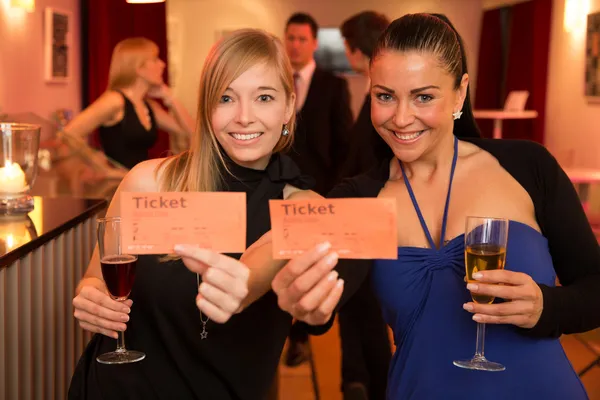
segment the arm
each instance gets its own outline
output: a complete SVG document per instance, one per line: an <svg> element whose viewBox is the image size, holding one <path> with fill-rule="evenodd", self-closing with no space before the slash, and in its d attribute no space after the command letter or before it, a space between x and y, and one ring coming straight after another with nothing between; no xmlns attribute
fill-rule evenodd
<svg viewBox="0 0 600 400"><path fill-rule="evenodd" d="M76 288L76 296L73 300L74 315L79 321L81 327L92 332L97 332L110 337L117 337L117 331L123 331L127 328L124 323L129 319L128 314L132 304L130 300L120 303L109 296L101 271L98 246L96 246L89 264L84 276ZM107 217L118 216L120 207L120 193L124 191L133 191L152 192L157 190L157 185L154 176L154 171L160 160L151 160L139 164L128 173L120 184L111 202L106 214Z"/></svg>
<svg viewBox="0 0 600 400"><path fill-rule="evenodd" d="M572 183L556 161L545 149L541 148L541 158L540 173L543 177L543 191L544 203L536 206L542 207L542 215L540 219L542 230L547 239L555 270L562 286L554 287L539 285L543 294L543 309L539 322L527 333L539 337L557 337L563 334L582 332L600 327L600 249Z"/></svg>
<svg viewBox="0 0 600 400"><path fill-rule="evenodd" d="M64 129L58 133L58 137L72 150L77 153L87 162L91 163L97 170L101 170L105 172L109 171L107 158L104 154L93 149L87 144L87 139L92 132L102 125L107 123L114 119L123 109L124 101L119 93L112 91L107 91L66 125ZM118 177L123 177L124 174L119 174Z"/></svg>
<svg viewBox="0 0 600 400"><path fill-rule="evenodd" d="M248 282L249 293L242 303L242 307L245 308L261 297L270 290L272 282L277 273L285 266L288 260L277 260L273 259L272 240L272 233L269 231L247 249L241 257L240 261L247 265L250 270L250 276ZM284 198L287 200L296 200L306 198L323 198L315 192L307 190L301 190L288 185L284 189Z"/></svg>
<svg viewBox="0 0 600 400"><path fill-rule="evenodd" d="M163 85L148 92L148 97L161 99L164 105L168 108L169 112L166 112L159 104L152 100L149 102L155 115L158 127L172 135L185 139L189 144L189 139L194 129L195 122L181 103L172 94L167 85Z"/></svg>

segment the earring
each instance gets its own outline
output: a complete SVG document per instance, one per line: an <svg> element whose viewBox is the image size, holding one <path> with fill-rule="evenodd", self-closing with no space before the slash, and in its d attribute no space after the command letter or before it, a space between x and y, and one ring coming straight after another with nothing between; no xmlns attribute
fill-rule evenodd
<svg viewBox="0 0 600 400"><path fill-rule="evenodd" d="M459 110L460 111L457 111L452 114L454 119L455 120L460 119L461 115L462 117L463 112Z"/></svg>
<svg viewBox="0 0 600 400"><path fill-rule="evenodd" d="M289 128L288 130L287 125L284 125L283 128L282 132L282 136L284 136L284 137L289 135Z"/></svg>

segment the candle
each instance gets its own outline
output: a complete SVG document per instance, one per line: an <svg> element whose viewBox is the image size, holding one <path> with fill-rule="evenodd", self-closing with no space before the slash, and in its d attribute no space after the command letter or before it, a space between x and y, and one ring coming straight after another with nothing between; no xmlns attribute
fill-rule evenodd
<svg viewBox="0 0 600 400"><path fill-rule="evenodd" d="M0 167L0 193L19 193L23 192L28 188L26 179L25 174L18 163L13 163L9 160L5 160L4 167Z"/></svg>

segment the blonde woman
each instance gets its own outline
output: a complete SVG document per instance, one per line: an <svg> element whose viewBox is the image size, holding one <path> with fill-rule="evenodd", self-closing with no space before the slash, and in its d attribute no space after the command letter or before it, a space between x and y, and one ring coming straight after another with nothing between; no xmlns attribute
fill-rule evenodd
<svg viewBox="0 0 600 400"><path fill-rule="evenodd" d="M73 148L80 152L87 159L110 175L122 176L126 171L122 169L113 170L107 169L107 157L126 169L130 169L140 162L148 159L148 151L156 142L158 128L178 138L188 138L193 130L193 120L184 108L171 93L162 78L165 64L158 56L159 50L156 44L148 39L139 37L126 39L117 44L113 52L109 74L108 90L69 123L62 133L62 138ZM105 156L94 152L86 146L87 138L95 129L99 129L100 140ZM160 99L170 112L165 111L158 103L149 98Z"/></svg>
<svg viewBox="0 0 600 400"><path fill-rule="evenodd" d="M169 262L160 256L143 256L139 258L135 283L126 307L108 297L96 252L73 300L76 318L82 328L96 333L78 365L70 389L69 398L104 399L264 399L272 382L283 346L291 325L292 317L278 307L276 296L270 290L270 280L278 268L257 240L270 229L268 200L302 196L309 185L291 159L280 154L293 140L295 114L292 70L280 41L270 34L256 30L240 30L216 44L207 57L201 77L197 128L188 151L172 158L142 162L132 169L123 180L108 210L108 216L117 216L119 208L118 192L217 191L245 192L247 197L247 244L260 247L248 263L267 267L263 274L259 268L249 276L248 267L236 260L240 255L225 256L198 249L177 246L175 250L183 259L171 256ZM114 349L116 332L126 330L127 346L144 352L147 356L142 362L117 366L98 364L95 356Z"/></svg>

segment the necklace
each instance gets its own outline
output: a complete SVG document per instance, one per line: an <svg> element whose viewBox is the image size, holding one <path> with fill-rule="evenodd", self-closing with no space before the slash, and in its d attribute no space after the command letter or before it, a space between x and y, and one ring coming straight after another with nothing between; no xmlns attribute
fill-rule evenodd
<svg viewBox="0 0 600 400"><path fill-rule="evenodd" d="M202 325L202 331L200 334L202 340L206 339L208 334L206 330L206 325L209 320L209 319L207 316L205 320L204 318L201 310L199 310L200 314L200 318ZM195 274L197 275L197 285L199 288L200 283L200 279L199 274Z"/></svg>

